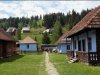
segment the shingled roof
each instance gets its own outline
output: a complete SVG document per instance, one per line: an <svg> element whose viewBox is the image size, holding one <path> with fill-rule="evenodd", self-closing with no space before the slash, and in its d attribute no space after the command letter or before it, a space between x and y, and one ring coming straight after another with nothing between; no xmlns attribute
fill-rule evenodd
<svg viewBox="0 0 100 75"><path fill-rule="evenodd" d="M82 30L86 29L87 28L100 28L100 6L96 7L96 8L91 10L85 17L72 28L67 35L67 37L72 36L72 35L77 33L81 31Z"/></svg>
<svg viewBox="0 0 100 75"><path fill-rule="evenodd" d="M32 37L27 36L27 37L20 41L20 43L38 43L36 41L31 38Z"/></svg>
<svg viewBox="0 0 100 75"><path fill-rule="evenodd" d="M0 29L0 40L10 41L14 41L10 35L8 34L7 33L7 32L2 29Z"/></svg>

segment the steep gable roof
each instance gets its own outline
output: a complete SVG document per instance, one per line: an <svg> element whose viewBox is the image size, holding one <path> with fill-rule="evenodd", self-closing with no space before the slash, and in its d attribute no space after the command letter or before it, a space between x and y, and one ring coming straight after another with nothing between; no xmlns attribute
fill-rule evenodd
<svg viewBox="0 0 100 75"><path fill-rule="evenodd" d="M81 32L80 31L85 29L88 28L100 28L100 6L97 7L89 12L85 17L72 28L67 35L68 36L70 36L77 33L77 32Z"/></svg>
<svg viewBox="0 0 100 75"><path fill-rule="evenodd" d="M15 27L9 27L6 32L13 32L17 29Z"/></svg>
<svg viewBox="0 0 100 75"><path fill-rule="evenodd" d="M0 29L0 40L13 41L14 41L10 35L8 34L7 33L7 32L2 29Z"/></svg>
<svg viewBox="0 0 100 75"><path fill-rule="evenodd" d="M22 40L21 41L20 43L38 43L36 41L31 38L31 37L28 36Z"/></svg>

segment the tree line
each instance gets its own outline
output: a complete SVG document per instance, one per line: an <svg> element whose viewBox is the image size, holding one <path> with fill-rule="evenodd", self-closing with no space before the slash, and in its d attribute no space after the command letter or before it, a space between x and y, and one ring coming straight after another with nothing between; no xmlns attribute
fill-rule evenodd
<svg viewBox="0 0 100 75"><path fill-rule="evenodd" d="M42 16L41 15L39 16L31 16L31 18L25 17L20 17L22 18L18 17L9 17L8 19L6 18L0 19L0 28L3 28L5 30L9 28L10 27L14 27L18 28L21 22L23 26L27 26L28 25L32 27L38 27L42 26L42 23L39 22L42 20Z"/></svg>
<svg viewBox="0 0 100 75"><path fill-rule="evenodd" d="M55 26L54 25L56 21L58 16L60 17L60 20L61 26L65 26L67 29L71 29L74 25L84 17L90 10L86 9L88 10L83 10L81 11L83 12L79 13L74 10L70 11L65 15L65 14L60 12L56 13L52 13L43 15L43 18L40 14L40 16L31 16L30 18L26 17L20 17L22 18L16 17L9 17L8 19L6 18L0 19L0 28L2 28L6 30L8 27L14 27L18 28L20 22L21 24L22 22L23 26L31 25L29 26L34 27L42 27L43 26L47 28L51 28Z"/></svg>
<svg viewBox="0 0 100 75"><path fill-rule="evenodd" d="M78 22L91 10L86 9L88 10L84 10L80 13L78 13L74 10L73 9L71 13L70 11L66 14L68 15L64 15L64 13L59 13L55 14L55 13L45 15L43 19L44 23L43 25L47 28L53 28L54 30L53 34L51 35L50 35L46 33L43 35L42 43L44 44L55 43L63 33L62 32L62 27L64 27L68 30L69 30Z"/></svg>
<svg viewBox="0 0 100 75"><path fill-rule="evenodd" d="M47 42L48 44L52 41L53 43L58 40L58 39L62 34L62 27L64 27L68 30L69 30L78 22L91 10L86 9L88 10L82 10L81 13L76 12L75 10L69 11L65 16L65 14L60 12L56 13L52 13L46 14L42 16L41 15L39 16L31 16L30 18L26 17L20 17L22 18L18 17L9 17L8 19L6 18L0 19L0 28L3 28L5 30L9 28L10 27L16 27L17 29L17 39L21 39L21 28L24 26L28 26L36 28L40 27L44 27L43 26L47 29L49 28L53 28L54 30L54 34L53 32L52 36L49 36L47 33L43 34L43 39L45 39L41 42L45 43ZM50 40L50 38L53 39L53 40ZM48 41L45 40L49 40L49 43Z"/></svg>
<svg viewBox="0 0 100 75"><path fill-rule="evenodd" d="M49 14L44 15L43 19L44 23L43 25L47 28L51 28L55 26L54 25L56 21L58 16L60 17L60 20L61 26L64 26L69 30L78 22L91 10L86 9L88 10L83 10L81 11L83 12L79 13L74 10L68 12L66 16L64 13L60 13L59 11L59 13L55 13Z"/></svg>

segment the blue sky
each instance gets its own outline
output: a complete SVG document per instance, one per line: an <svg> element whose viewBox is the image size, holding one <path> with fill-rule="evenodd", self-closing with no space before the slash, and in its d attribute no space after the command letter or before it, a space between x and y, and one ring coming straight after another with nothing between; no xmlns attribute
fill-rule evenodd
<svg viewBox="0 0 100 75"><path fill-rule="evenodd" d="M41 15L47 14L50 13L64 12L62 13L68 14L66 13L70 10L71 11L73 9L77 11L77 12L81 12L83 9L87 9L87 8L89 9L94 8L100 5L100 1L0 1L0 18L9 18L10 16L15 17L23 17L23 16L27 17L31 17L32 15L34 16L42 14Z"/></svg>

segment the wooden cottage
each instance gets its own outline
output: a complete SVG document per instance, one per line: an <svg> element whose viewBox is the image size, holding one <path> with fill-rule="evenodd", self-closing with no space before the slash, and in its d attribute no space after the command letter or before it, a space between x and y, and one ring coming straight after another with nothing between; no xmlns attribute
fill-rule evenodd
<svg viewBox="0 0 100 75"><path fill-rule="evenodd" d="M8 34L7 33L7 32L3 31L5 30L0 29L0 58L8 57L14 55L16 50L16 42L13 40L12 39L10 35Z"/></svg>
<svg viewBox="0 0 100 75"><path fill-rule="evenodd" d="M71 44L71 40L72 39L68 38L65 37L68 32L67 32L63 34L58 40L55 44L57 45L58 53L67 53L67 50L70 50Z"/></svg>
<svg viewBox="0 0 100 75"><path fill-rule="evenodd" d="M90 64L96 64L100 63L100 6L97 7L89 12L86 16L71 29L67 35L67 37L70 37L72 39L71 44L72 45L70 50L67 51L67 53L68 57L72 57L70 58L74 57L72 58L76 57L80 60L78 61L84 62Z"/></svg>
<svg viewBox="0 0 100 75"><path fill-rule="evenodd" d="M20 41L19 46L20 50L26 52L34 52L38 50L37 48L38 46L37 42L32 39L31 37L27 36L27 37Z"/></svg>
<svg viewBox="0 0 100 75"><path fill-rule="evenodd" d="M21 33L29 33L30 31L30 27L23 27L21 31Z"/></svg>
<svg viewBox="0 0 100 75"><path fill-rule="evenodd" d="M14 27L9 27L6 32L13 36L17 35L16 34L16 28Z"/></svg>
<svg viewBox="0 0 100 75"><path fill-rule="evenodd" d="M54 30L55 29L47 29L43 31L43 34L46 33L52 34Z"/></svg>

